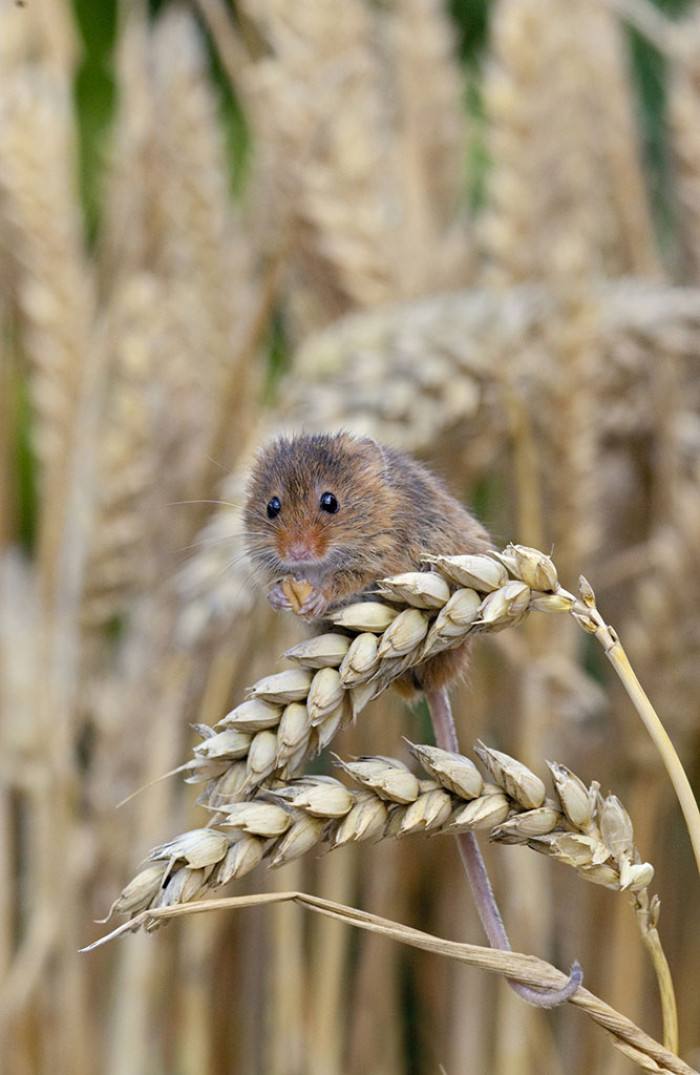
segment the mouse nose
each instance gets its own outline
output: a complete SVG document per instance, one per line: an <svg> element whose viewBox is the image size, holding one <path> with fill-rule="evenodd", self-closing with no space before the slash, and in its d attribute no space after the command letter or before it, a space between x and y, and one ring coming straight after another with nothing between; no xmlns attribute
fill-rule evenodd
<svg viewBox="0 0 700 1075"><path fill-rule="evenodd" d="M296 562L302 562L314 559L314 554L308 542L301 540L294 540L287 546L286 555L289 560Z"/></svg>

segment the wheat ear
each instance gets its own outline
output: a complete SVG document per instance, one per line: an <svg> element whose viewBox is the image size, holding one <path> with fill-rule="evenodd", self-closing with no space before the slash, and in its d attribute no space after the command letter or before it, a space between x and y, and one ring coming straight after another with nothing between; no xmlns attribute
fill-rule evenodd
<svg viewBox="0 0 700 1075"><path fill-rule="evenodd" d="M634 843L631 819L615 795L601 796L597 782L588 787L564 765L549 763L555 798L548 797L541 779L518 761L479 742L475 749L491 783L468 758L456 752L426 745L409 744L409 749L426 774L421 777L395 758L368 757L337 763L361 788L356 792L331 777L311 776L270 787L250 802L221 806L217 819L234 830L231 837L217 829L195 830L152 850L150 865L127 886L112 910L139 916L132 924L158 925L160 911L250 871L264 857L278 867L321 845L336 849L353 842L405 836L416 833L470 835L476 830L487 831L496 842L523 844L572 867L585 879L631 895L637 921L657 973L662 998L666 1049L677 1050L677 1023L672 982L656 928L660 901L647 895L654 868L641 860ZM561 995L567 990L549 988L543 993L517 982L528 998ZM124 930L121 926L97 945Z"/></svg>
<svg viewBox="0 0 700 1075"><path fill-rule="evenodd" d="M356 716L368 702L409 669L443 651L462 645L470 635L512 627L534 611L569 613L584 630L594 635L617 673L662 758L681 805L697 863L700 870L700 813L682 764L660 720L633 671L617 635L599 613L591 586L581 576L579 597L561 587L552 560L540 551L517 545L489 555L427 558L434 570L403 575L378 582L377 596L390 600L361 602L345 607L329 617L340 632L321 635L292 648L287 654L299 667L261 679L249 689L249 699L219 721L222 731L207 737L184 768L191 782L210 782L204 799L217 794L220 780L228 793L246 794L269 778L294 775L309 756L325 748L345 720Z"/></svg>

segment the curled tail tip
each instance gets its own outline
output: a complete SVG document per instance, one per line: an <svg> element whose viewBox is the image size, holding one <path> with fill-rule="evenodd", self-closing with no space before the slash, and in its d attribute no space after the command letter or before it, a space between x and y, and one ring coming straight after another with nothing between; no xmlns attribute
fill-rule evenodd
<svg viewBox="0 0 700 1075"><path fill-rule="evenodd" d="M548 1009L557 1007L569 1001L579 989L583 981L583 971L579 961L573 961L568 980L564 986L559 989L549 990L542 990L511 982L511 986L518 995L533 1006Z"/></svg>

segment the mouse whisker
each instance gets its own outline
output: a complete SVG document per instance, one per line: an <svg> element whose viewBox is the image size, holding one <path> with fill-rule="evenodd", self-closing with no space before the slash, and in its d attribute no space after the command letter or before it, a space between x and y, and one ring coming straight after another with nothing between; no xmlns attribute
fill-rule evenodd
<svg viewBox="0 0 700 1075"><path fill-rule="evenodd" d="M185 500L170 502L166 502L165 507L201 505L210 505L228 507L238 511L242 510L244 506L243 500L237 503L228 500L210 499L194 499L192 500Z"/></svg>
<svg viewBox="0 0 700 1075"><path fill-rule="evenodd" d="M246 533L242 531L236 531L215 537L203 537L183 547L180 551L192 551L190 550L210 547L228 542L236 542L247 541L248 537Z"/></svg>

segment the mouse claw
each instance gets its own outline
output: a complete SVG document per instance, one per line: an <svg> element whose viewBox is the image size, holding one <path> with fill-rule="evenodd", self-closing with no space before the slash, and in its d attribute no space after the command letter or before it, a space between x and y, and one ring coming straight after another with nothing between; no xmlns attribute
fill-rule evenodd
<svg viewBox="0 0 700 1075"><path fill-rule="evenodd" d="M321 590L314 588L299 609L299 615L306 619L316 619L322 617L330 605L330 601Z"/></svg>
<svg viewBox="0 0 700 1075"><path fill-rule="evenodd" d="M272 607L276 610L292 610L292 606L288 596L283 587L282 583L277 583L267 594L267 598Z"/></svg>

